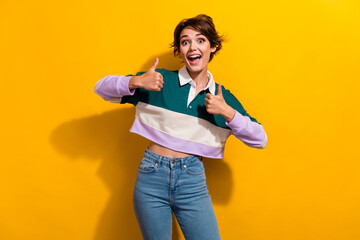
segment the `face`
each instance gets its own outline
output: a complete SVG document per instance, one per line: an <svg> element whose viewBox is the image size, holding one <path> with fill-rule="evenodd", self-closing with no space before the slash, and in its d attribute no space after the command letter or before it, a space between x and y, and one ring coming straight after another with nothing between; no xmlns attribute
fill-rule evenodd
<svg viewBox="0 0 360 240"><path fill-rule="evenodd" d="M210 54L216 52L216 47L211 47L209 40L200 32L189 27L185 27L182 31L180 35L180 47L179 54L185 63L187 68L190 73L198 73L202 71L207 71L207 67L210 59Z"/></svg>

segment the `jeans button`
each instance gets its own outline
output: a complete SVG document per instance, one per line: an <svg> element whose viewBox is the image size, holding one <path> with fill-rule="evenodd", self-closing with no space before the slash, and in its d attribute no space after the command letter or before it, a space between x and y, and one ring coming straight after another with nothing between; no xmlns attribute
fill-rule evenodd
<svg viewBox="0 0 360 240"><path fill-rule="evenodd" d="M175 164L177 162L174 160L173 159L172 164Z"/></svg>

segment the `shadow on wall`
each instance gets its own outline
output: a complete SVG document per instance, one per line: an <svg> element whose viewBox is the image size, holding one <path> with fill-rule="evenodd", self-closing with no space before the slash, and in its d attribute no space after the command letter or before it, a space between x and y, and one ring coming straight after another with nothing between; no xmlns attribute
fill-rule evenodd
<svg viewBox="0 0 360 240"><path fill-rule="evenodd" d="M135 134L130 133L129 130L135 117L135 108L120 108L122 109L106 112L100 115L96 115L80 119L73 120L62 124L53 131L50 140L52 145L62 154L66 156L70 160L75 160L79 157L83 157L91 161L101 160L101 165L98 171L98 174L110 191L111 195L108 203L98 222L98 225L94 239L96 240L141 239L141 234L133 211L132 196L136 178L138 166L149 141ZM226 204L230 199L232 188L232 175L229 167L223 160L213 159L204 159L206 170L209 191L212 197L213 203L222 204ZM174 220L173 235L173 239L180 239L179 229ZM145 66L151 66L152 59ZM160 56L160 62L165 59Z"/></svg>

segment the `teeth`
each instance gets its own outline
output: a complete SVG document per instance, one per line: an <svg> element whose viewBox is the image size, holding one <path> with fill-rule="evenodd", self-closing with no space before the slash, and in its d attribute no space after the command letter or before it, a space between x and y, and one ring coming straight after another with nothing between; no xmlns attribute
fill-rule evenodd
<svg viewBox="0 0 360 240"><path fill-rule="evenodd" d="M193 55L188 57L191 59L200 58L202 56L198 55Z"/></svg>

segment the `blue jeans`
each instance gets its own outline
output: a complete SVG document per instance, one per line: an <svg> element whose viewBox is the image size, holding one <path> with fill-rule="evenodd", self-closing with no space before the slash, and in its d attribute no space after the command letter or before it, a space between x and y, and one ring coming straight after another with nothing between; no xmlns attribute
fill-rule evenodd
<svg viewBox="0 0 360 240"><path fill-rule="evenodd" d="M219 230L216 218L207 187L204 167L201 159L197 156L190 156L182 158L171 158L162 156L154 153L146 148L145 154L140 164L137 175L133 198L133 204L136 215L144 240L170 240L172 236L172 213L174 213L186 240L220 240Z"/></svg>

